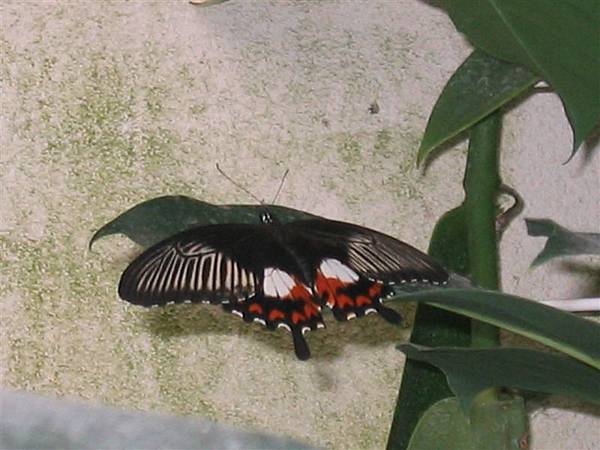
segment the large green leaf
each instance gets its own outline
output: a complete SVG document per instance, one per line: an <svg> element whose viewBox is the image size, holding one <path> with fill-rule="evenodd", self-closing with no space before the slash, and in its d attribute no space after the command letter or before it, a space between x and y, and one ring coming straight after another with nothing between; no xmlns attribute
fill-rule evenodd
<svg viewBox="0 0 600 450"><path fill-rule="evenodd" d="M525 336L565 353L600 370L600 326L596 323L522 297L505 294L499 292L474 289L449 289L405 293L400 292L391 300L423 302L497 326Z"/></svg>
<svg viewBox="0 0 600 450"><path fill-rule="evenodd" d="M537 392L570 396L585 401L600 404L600 371L569 357L563 355L522 348L452 348L446 347L430 348L407 344L398 346L408 357L429 363L441 369L446 375L450 386L458 398L465 413L469 411L477 394L488 387L505 387Z"/></svg>
<svg viewBox="0 0 600 450"><path fill-rule="evenodd" d="M408 450L438 450L442 449L463 450L520 450L528 448L527 442L528 430L524 405L522 398L510 398L487 403L480 406L475 416L471 417L464 414L455 398L448 398L438 402L427 411L418 424L408 446Z"/></svg>
<svg viewBox="0 0 600 450"><path fill-rule="evenodd" d="M182 196L164 196L143 202L131 208L100 228L94 235L90 241L90 247L100 238L114 234L123 234L144 247L148 247L179 232L197 226L224 223L260 223L259 215L266 207L277 216L282 222L316 217L307 213L293 209L272 205L215 205L188 197Z"/></svg>
<svg viewBox="0 0 600 450"><path fill-rule="evenodd" d="M483 118L520 94L539 80L539 76L533 74L520 66L499 60L480 50L475 50L454 73L442 91L431 114L418 153L417 161L420 165L432 150L472 126Z"/></svg>
<svg viewBox="0 0 600 450"><path fill-rule="evenodd" d="M445 375L438 369L428 364L407 358L402 377L402 381L387 445L388 450L403 450L407 448L411 436L420 418L431 406L440 400L449 397L452 393L447 384ZM418 305L410 341L416 344L428 346L468 346L470 342L470 320L465 317L422 303ZM468 257L466 251L466 230L464 208L461 206L444 214L437 223L433 233L429 249L429 253L454 271L464 273L468 268Z"/></svg>
<svg viewBox="0 0 600 450"><path fill-rule="evenodd" d="M596 0L482 0L475 2L468 0L445 0L444 5L458 30L464 33L475 46L500 59L520 65L540 76L552 86L561 97L574 132L574 152L597 125L600 119L600 40L598 36L598 24L600 3Z"/></svg>
<svg viewBox="0 0 600 450"><path fill-rule="evenodd" d="M544 248L533 261L532 266L536 266L556 257L571 255L600 254L600 234L594 233L571 232L552 221L547 219L526 219L527 232L531 236L544 236L548 238Z"/></svg>

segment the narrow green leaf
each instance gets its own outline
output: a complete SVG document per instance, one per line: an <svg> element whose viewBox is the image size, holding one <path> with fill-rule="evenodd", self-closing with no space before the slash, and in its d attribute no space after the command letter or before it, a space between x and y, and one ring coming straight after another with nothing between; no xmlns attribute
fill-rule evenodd
<svg viewBox="0 0 600 450"><path fill-rule="evenodd" d="M532 267L542 264L551 259L562 256L573 255L600 254L600 234L596 233L592 233L572 232L549 219L525 219L528 233L531 236L544 236L548 238L544 248L532 263Z"/></svg>
<svg viewBox="0 0 600 450"><path fill-rule="evenodd" d="M539 80L539 76L533 74L520 66L499 60L480 50L475 50L454 73L442 91L431 114L418 152L417 163L420 165L434 149L473 125L489 114L516 97Z"/></svg>
<svg viewBox="0 0 600 450"><path fill-rule="evenodd" d="M196 226L223 223L260 223L259 216L260 212L267 208L276 215L282 222L316 217L307 213L289 208L272 205L215 205L188 197L182 196L164 196L143 202L131 208L100 228L93 236L89 243L90 248L100 238L114 234L123 234L145 248L154 244L177 233Z"/></svg>
<svg viewBox="0 0 600 450"><path fill-rule="evenodd" d="M600 370L600 326L596 323L525 298L491 291L472 289L427 290L415 293L397 293L397 296L389 300L423 302L503 328L530 338L569 355Z"/></svg>
<svg viewBox="0 0 600 450"><path fill-rule="evenodd" d="M552 86L561 97L574 132L574 152L597 125L600 119L600 41L598 37L598 23L600 4L597 0L483 0L475 2L468 0L445 0L444 5L458 30L465 34L475 46L500 59L520 65L540 76Z"/></svg>
<svg viewBox="0 0 600 450"><path fill-rule="evenodd" d="M485 349L446 347L430 348L409 344L398 346L408 357L429 363L441 369L446 375L450 386L457 397L464 411L468 413L476 396L485 389L491 387L504 387L550 394L566 395L584 401L600 404L600 371L569 357L563 355L522 348L489 348Z"/></svg>
<svg viewBox="0 0 600 450"><path fill-rule="evenodd" d="M527 443L528 429L524 404L522 398L514 398L504 399L482 405L470 417L464 414L455 398L449 398L440 401L433 405L424 415L418 424L408 446L408 450L438 450L442 449L463 450L521 450L528 447Z"/></svg>

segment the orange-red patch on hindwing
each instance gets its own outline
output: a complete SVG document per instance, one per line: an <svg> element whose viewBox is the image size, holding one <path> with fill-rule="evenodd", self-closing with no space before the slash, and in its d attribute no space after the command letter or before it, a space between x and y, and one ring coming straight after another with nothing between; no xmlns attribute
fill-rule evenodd
<svg viewBox="0 0 600 450"><path fill-rule="evenodd" d="M372 299L376 298L381 296L383 291L383 284L379 282L374 282L372 286L369 288L368 292L368 296Z"/></svg>
<svg viewBox="0 0 600 450"><path fill-rule="evenodd" d="M252 303L248 308L248 312L253 313L251 314L261 315L263 314L263 310L262 306L257 303Z"/></svg>
<svg viewBox="0 0 600 450"><path fill-rule="evenodd" d="M371 298L368 297L363 295L359 295L356 299L356 306L358 307L362 307L370 305L372 305L373 302Z"/></svg>
<svg viewBox="0 0 600 450"><path fill-rule="evenodd" d="M317 317L319 313L319 311L315 304L311 301L308 301L310 302L305 303L303 310L306 317L309 318L313 317Z"/></svg>
<svg viewBox="0 0 600 450"><path fill-rule="evenodd" d="M356 306L361 306L358 302L358 297L356 300L342 291L355 283L349 282L345 282L337 278L331 277L326 277L320 272L318 272L315 282L316 293L332 308L352 308ZM369 296L371 296L371 292L369 290Z"/></svg>
<svg viewBox="0 0 600 450"><path fill-rule="evenodd" d="M363 316L367 312L380 311L381 307L380 304L385 292L385 286L382 282L373 281L358 276L356 280L351 280L347 272L342 272L342 276L346 275L349 279L343 280L334 276L326 276L323 272L319 270L316 275L315 284L315 293L332 308L335 317L339 320L347 320L350 318Z"/></svg>
<svg viewBox="0 0 600 450"><path fill-rule="evenodd" d="M305 321L306 319L306 317L302 314L300 312L294 311L291 315L291 320L294 325L298 325L300 323Z"/></svg>
<svg viewBox="0 0 600 450"><path fill-rule="evenodd" d="M281 310L275 309L274 309L269 312L268 316L268 320L272 322L279 320L283 320L285 318L285 314Z"/></svg>
<svg viewBox="0 0 600 450"><path fill-rule="evenodd" d="M282 298L284 300L291 300L310 301L312 300L312 296L308 289L295 277L294 278L295 284L292 288L287 295Z"/></svg>
<svg viewBox="0 0 600 450"><path fill-rule="evenodd" d="M292 324L299 324L319 315L319 311L317 306L313 300L313 295L305 286L301 281L294 277L295 285L283 299L289 301L299 301L303 303L302 312L296 311L292 312L291 317Z"/></svg>
<svg viewBox="0 0 600 450"><path fill-rule="evenodd" d="M316 292L331 308L336 307L344 307L348 305L354 305L354 301L346 295L340 294L341 290L346 287L349 283L344 282L337 278L326 277L319 271L317 274L315 281L315 288Z"/></svg>

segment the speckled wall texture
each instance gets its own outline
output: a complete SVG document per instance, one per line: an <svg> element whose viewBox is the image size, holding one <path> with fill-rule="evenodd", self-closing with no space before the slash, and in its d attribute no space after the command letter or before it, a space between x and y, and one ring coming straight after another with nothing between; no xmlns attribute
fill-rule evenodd
<svg viewBox="0 0 600 450"><path fill-rule="evenodd" d="M3 2L1 7L0 262L0 370L2 386L52 395L76 397L132 409L199 415L225 423L285 434L325 448L384 448L404 362L394 344L409 337L410 309L405 326L397 329L375 316L341 325L329 319L327 329L308 336L314 356L308 363L294 358L290 337L282 330L272 333L208 306L186 306L146 311L119 301L115 292L120 273L139 249L122 237L104 239L89 253L86 243L97 228L137 202L164 194L184 194L215 203L248 203L252 201L215 171L216 162L261 198L271 199L286 168L291 171L278 203L326 216L374 227L425 249L437 216L460 201L464 143L436 159L425 174L415 169L415 152L429 112L444 82L469 52L469 47L442 12L422 1L251 1L233 0L207 9L180 2ZM563 167L570 150L570 134L558 100L550 94L516 106L507 118L504 136L504 178L526 196L529 216L551 217L571 228L591 231L600 221L598 203L586 193L598 188L599 158L588 148L591 161L585 167L580 157ZM505 288L511 292L537 297L575 296L591 290L590 260L584 259L569 266L555 264L531 273L526 269L541 244L525 237L522 221L506 233L503 247ZM578 406L566 412L551 408L533 418L534 448L592 448L599 411ZM379 114L368 112L373 101L379 105Z"/></svg>

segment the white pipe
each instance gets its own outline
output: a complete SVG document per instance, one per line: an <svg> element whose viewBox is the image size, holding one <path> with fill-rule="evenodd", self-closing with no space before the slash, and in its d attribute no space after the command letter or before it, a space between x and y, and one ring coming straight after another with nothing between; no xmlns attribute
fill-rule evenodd
<svg viewBox="0 0 600 450"><path fill-rule="evenodd" d="M600 312L600 298L596 298L567 299L563 300L540 301L540 303L559 309L566 311L573 312Z"/></svg>

